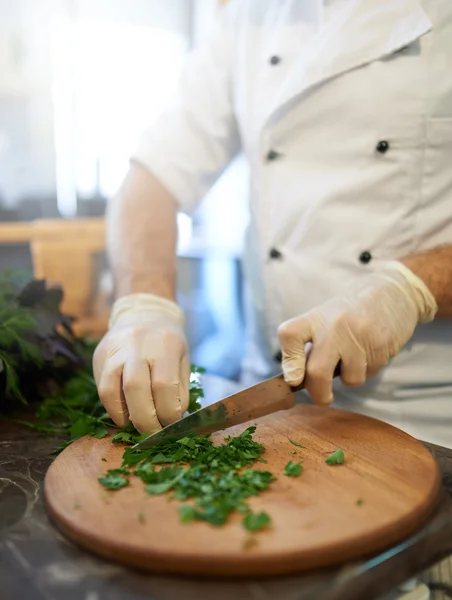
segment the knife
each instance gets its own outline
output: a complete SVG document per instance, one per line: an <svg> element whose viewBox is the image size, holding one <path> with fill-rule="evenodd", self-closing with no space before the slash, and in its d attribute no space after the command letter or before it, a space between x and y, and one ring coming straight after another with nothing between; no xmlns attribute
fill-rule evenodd
<svg viewBox="0 0 452 600"><path fill-rule="evenodd" d="M202 408L174 423L169 425L134 445L134 449L144 450L152 447L159 443L176 441L190 434L209 434L221 430L282 410L288 410L295 405L295 392L304 388L304 382L294 388L286 383L282 374L273 377L225 398L209 406ZM340 374L340 362L334 371L334 378Z"/></svg>

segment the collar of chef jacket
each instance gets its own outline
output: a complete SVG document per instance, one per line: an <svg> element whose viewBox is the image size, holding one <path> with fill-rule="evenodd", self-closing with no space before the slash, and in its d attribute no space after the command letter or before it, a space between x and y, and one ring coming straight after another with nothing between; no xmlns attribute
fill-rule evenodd
<svg viewBox="0 0 452 600"><path fill-rule="evenodd" d="M255 25L274 47L278 47L278 36L285 36L285 26L304 24L307 32L311 31L316 33L308 38L309 43L305 44L296 61L291 65L285 80L275 88L276 92L263 113L259 129L275 121L288 104L298 96L318 84L377 59L387 56L408 45L431 29L432 23L418 0L310 0L303 2L297 0L287 0L284 4L263 2L259 7L255 0L246 8L244 0L240 0L243 4L242 10L249 10L248 18L256 20ZM269 28L273 28L273 34L269 34Z"/></svg>

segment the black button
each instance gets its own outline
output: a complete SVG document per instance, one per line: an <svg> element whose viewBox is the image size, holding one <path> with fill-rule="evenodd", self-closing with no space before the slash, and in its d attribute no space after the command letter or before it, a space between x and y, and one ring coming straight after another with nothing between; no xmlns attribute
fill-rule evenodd
<svg viewBox="0 0 452 600"><path fill-rule="evenodd" d="M281 363L282 361L282 351L280 350L278 351L277 351L273 357L273 360L276 362Z"/></svg>
<svg viewBox="0 0 452 600"><path fill-rule="evenodd" d="M385 140L380 140L382 141L379 141L376 147L376 149L378 152L383 154L387 152L389 148L389 142Z"/></svg>
<svg viewBox="0 0 452 600"><path fill-rule="evenodd" d="M368 251L363 251L360 256L359 258L360 262L364 264L368 264L372 259L372 256L370 252Z"/></svg>
<svg viewBox="0 0 452 600"><path fill-rule="evenodd" d="M270 160L274 160L280 156L279 153L274 150L270 150L267 154L267 160L272 161Z"/></svg>
<svg viewBox="0 0 452 600"><path fill-rule="evenodd" d="M269 252L269 255L271 259L281 259L282 257L282 253L278 250L275 248L271 248Z"/></svg>
<svg viewBox="0 0 452 600"><path fill-rule="evenodd" d="M279 56L273 55L270 59L269 61L271 65L276 65L280 63L281 59Z"/></svg>

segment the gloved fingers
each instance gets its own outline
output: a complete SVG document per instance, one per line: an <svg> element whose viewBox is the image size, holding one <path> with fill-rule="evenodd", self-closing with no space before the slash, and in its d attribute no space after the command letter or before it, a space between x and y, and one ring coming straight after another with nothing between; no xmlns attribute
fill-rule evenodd
<svg viewBox="0 0 452 600"><path fill-rule="evenodd" d="M376 376L386 365L391 357L397 355L397 350L394 350L391 354L391 349L387 342L388 336L384 332L372 336L371 342L369 341L366 351L367 357L367 379Z"/></svg>
<svg viewBox="0 0 452 600"><path fill-rule="evenodd" d="M381 354L377 356L373 356L370 364L368 364L366 378L369 379L379 374L381 370L385 367L389 359L386 355Z"/></svg>
<svg viewBox="0 0 452 600"><path fill-rule="evenodd" d="M312 342L307 342L304 347L305 354L306 358L306 362L308 360L313 346Z"/></svg>
<svg viewBox="0 0 452 600"><path fill-rule="evenodd" d="M335 345L326 341L319 344L314 344L310 352L309 358L306 369L305 387L314 402L318 404L329 404L333 401L332 382L335 369L340 359L341 358Z"/></svg>
<svg viewBox="0 0 452 600"><path fill-rule="evenodd" d="M310 320L305 317L298 317L285 322L278 328L278 335L282 353L282 368L285 381L293 386L299 385L303 380L305 376L306 364L306 358L305 345L312 340L312 332Z"/></svg>
<svg viewBox="0 0 452 600"><path fill-rule="evenodd" d="M164 426L168 425L180 419L184 411L182 409L180 376L181 372L181 357L179 353L166 354L153 362L151 369L151 379L152 391L159 421Z"/></svg>
<svg viewBox="0 0 452 600"><path fill-rule="evenodd" d="M138 431L150 434L160 430L162 427L158 419L153 397L151 383L151 371L147 360L139 356L132 356L126 362L124 366L122 382L124 394L129 412L130 419L135 427Z"/></svg>
<svg viewBox="0 0 452 600"><path fill-rule="evenodd" d="M355 387L365 384L367 373L367 361L365 352L359 347L354 346L341 351L341 379L344 384L351 387Z"/></svg>
<svg viewBox="0 0 452 600"><path fill-rule="evenodd" d="M189 405L189 387L191 368L190 358L187 350L183 355L181 360L180 367L180 390L179 388L180 394L181 412L182 416L188 409Z"/></svg>
<svg viewBox="0 0 452 600"><path fill-rule="evenodd" d="M98 368L94 370L96 383L99 397L105 409L112 419L118 426L123 427L130 423L129 414L122 387L122 382L123 362L118 358L112 357L103 364L102 371Z"/></svg>
<svg viewBox="0 0 452 600"><path fill-rule="evenodd" d="M93 354L92 362L93 374L95 381L97 387L99 387L104 366L105 361L104 357L105 353L103 346L104 342L103 339L96 347Z"/></svg>

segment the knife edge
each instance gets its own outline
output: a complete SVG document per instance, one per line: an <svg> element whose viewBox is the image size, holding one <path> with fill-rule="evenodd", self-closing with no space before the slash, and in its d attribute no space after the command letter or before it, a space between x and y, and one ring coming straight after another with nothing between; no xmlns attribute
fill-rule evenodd
<svg viewBox="0 0 452 600"><path fill-rule="evenodd" d="M210 434L282 410L287 410L295 406L295 393L305 388L305 380L297 386L291 386L285 382L283 374L280 374L244 389L212 404L201 408L177 421L150 435L142 441L131 447L137 450L146 450L162 442L176 441L188 435L195 434ZM340 376L341 364L339 361L334 372L334 377Z"/></svg>

